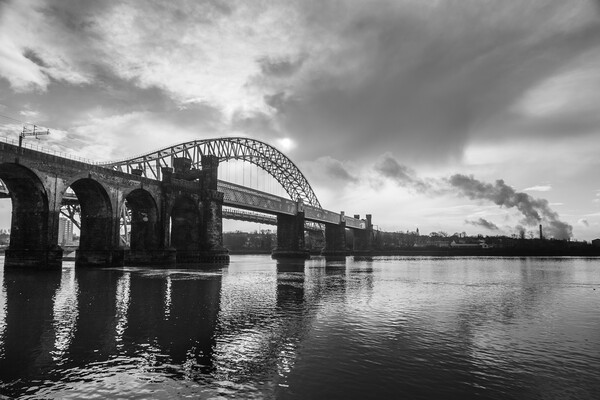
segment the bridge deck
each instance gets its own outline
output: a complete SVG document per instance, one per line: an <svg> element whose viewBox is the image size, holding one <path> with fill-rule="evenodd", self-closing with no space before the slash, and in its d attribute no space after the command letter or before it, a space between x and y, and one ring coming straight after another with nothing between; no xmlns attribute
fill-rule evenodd
<svg viewBox="0 0 600 400"><path fill-rule="evenodd" d="M224 193L224 205L239 208L270 214L277 214L296 215L299 211L304 213L305 219L308 221L321 223L338 224L345 221L346 227L354 229L365 229L365 221L316 207L295 202L289 199L263 192L243 186L219 180L217 186L218 191Z"/></svg>
<svg viewBox="0 0 600 400"><path fill-rule="evenodd" d="M217 187L218 191L224 193L224 205L232 207L274 215L280 214L293 215L300 211L304 212L306 221L321 223L338 224L345 221L347 227L353 229L365 229L365 221L357 219L327 210L316 207L295 202L289 199L228 182L219 180ZM0 198L10 197L8 190L0 179ZM69 193L64 197L71 202L76 202L77 200L74 194ZM224 218L242 219L238 216L231 213L225 213Z"/></svg>

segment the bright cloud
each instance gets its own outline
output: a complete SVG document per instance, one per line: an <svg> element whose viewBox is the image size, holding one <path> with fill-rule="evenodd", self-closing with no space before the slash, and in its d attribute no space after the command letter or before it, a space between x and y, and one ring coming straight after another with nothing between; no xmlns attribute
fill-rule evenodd
<svg viewBox="0 0 600 400"><path fill-rule="evenodd" d="M550 185L536 185L534 186L533 186L523 189L523 191L533 191L546 192L552 190L552 186Z"/></svg>

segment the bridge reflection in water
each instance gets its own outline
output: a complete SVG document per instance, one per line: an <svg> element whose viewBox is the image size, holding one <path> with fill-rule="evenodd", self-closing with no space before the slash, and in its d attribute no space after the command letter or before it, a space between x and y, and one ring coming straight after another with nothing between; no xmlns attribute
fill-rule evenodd
<svg viewBox="0 0 600 400"><path fill-rule="evenodd" d="M4 289L0 331L0 376L4 386L0 388L0 393L16 395L39 390L41 386L68 382L70 373L83 378L89 373L108 383L113 373L120 379L136 381L142 374L156 368L164 373L182 376L189 374L211 374L214 370L212 353L215 345L215 328L220 305L222 270L184 271L76 269L71 263L60 271L35 272L12 269L4 270L1 283ZM95 370L94 365L102 365L102 371Z"/></svg>
<svg viewBox="0 0 600 400"><path fill-rule="evenodd" d="M225 269L214 266L201 269L77 269L71 262L59 271L29 271L18 269L0 270L0 285L3 289L0 320L0 394L14 396L77 398L89 390L107 396L176 396L183 388L163 384L165 380L196 382L191 392L203 391L198 384L227 391L227 385L243 385L238 379L251 374L259 380L273 379L273 370L285 376L293 366L298 346L316 317L316 306L328 292L322 290L316 270L309 272L312 283L306 283L304 261L277 261L276 270L260 279L245 280L244 275L253 269L250 256L239 268L234 264ZM328 273L338 275L344 285L345 266L338 261ZM262 263L256 266L264 271Z"/></svg>

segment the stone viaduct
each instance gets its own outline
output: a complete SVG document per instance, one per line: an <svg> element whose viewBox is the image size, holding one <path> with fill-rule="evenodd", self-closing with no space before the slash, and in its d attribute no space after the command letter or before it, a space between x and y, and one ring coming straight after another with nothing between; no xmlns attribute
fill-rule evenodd
<svg viewBox="0 0 600 400"><path fill-rule="evenodd" d="M76 257L76 266L165 265L228 262L230 256L222 244L222 208L224 204L240 208L274 214L277 218L277 245L272 257L307 257L308 253L304 247L304 225L306 220L325 224L325 247L322 254L332 256L346 256L345 230L347 222L355 232L354 249L358 252L368 252L372 242L372 227L369 215L364 221L303 204L302 200L277 199L267 194L230 185L220 184L217 178L219 159L218 155L203 154L199 156L199 168L191 168L192 160L185 156L172 158L171 166L160 166L160 179L147 177L141 168L129 168L126 172L57 156L51 154L0 142L0 179L4 182L12 201L12 211L10 245L5 253L5 267L56 268L61 267L63 250L58 245L58 231L60 210L65 198L75 195L80 205L80 242ZM126 203L131 213L131 236L129 249L120 244L120 217Z"/></svg>

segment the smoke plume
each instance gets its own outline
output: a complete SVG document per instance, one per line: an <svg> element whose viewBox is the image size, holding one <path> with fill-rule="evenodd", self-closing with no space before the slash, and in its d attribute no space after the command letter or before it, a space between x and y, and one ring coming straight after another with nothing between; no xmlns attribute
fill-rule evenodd
<svg viewBox="0 0 600 400"><path fill-rule="evenodd" d="M494 223L483 218L479 218L479 219L474 221L466 220L465 219L465 223L470 225L482 227L488 229L488 230L497 231L499 230L499 227L495 224Z"/></svg>
<svg viewBox="0 0 600 400"><path fill-rule="evenodd" d="M521 223L532 226L542 223L547 235L559 239L567 239L571 237L573 227L569 224L561 221L557 213L551 209L547 200L533 197L526 193L518 192L513 188L500 179L493 184L480 181L471 176L456 174L444 179L434 180L426 180L419 178L413 170L398 163L396 159L387 152L375 165L375 169L380 175L393 180L400 186L409 188L424 193L435 195L451 193L466 197L472 200L482 200L489 201L506 208L516 208L524 217ZM477 224L493 230L499 228L488 221L481 219L470 224ZM482 221L492 224L487 226Z"/></svg>
<svg viewBox="0 0 600 400"><path fill-rule="evenodd" d="M502 207L511 208L515 208L520 211L524 218L523 223L529 225L536 225L540 223L545 223L547 233L557 239L569 239L572 235L572 226L564 222L560 221L557 213L551 209L547 200L533 197L526 193L516 191L510 186L506 185L504 181L500 179L493 184L482 182L473 177L460 174L456 174L447 179L448 184L453 188L458 189L459 194L473 200L488 200Z"/></svg>

